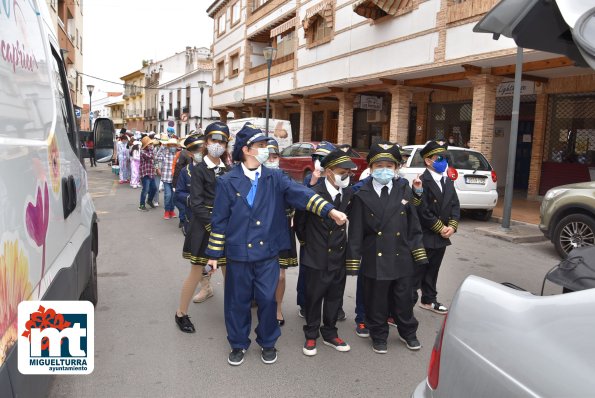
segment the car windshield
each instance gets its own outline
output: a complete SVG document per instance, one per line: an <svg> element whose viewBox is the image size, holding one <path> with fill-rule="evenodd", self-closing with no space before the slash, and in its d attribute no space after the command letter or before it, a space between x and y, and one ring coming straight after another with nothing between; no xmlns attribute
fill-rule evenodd
<svg viewBox="0 0 595 398"><path fill-rule="evenodd" d="M447 155L448 165L457 169L464 169L482 171L491 171L492 169L489 163L481 153L472 151L456 150L451 150ZM420 154L420 150L417 150L413 158L409 167L416 168L414 167L425 168L425 164Z"/></svg>

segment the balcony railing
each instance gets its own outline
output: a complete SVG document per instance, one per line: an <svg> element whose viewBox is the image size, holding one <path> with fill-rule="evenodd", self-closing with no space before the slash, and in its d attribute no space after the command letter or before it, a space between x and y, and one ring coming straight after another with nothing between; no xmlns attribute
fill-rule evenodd
<svg viewBox="0 0 595 398"><path fill-rule="evenodd" d="M180 117L180 111L177 107L175 110L174 108L174 117L177 119L181 118Z"/></svg>
<svg viewBox="0 0 595 398"><path fill-rule="evenodd" d="M294 53L291 53L283 57L275 59L272 63L271 70L271 76L277 75L291 71L294 67ZM267 67L266 63L261 65L251 68L245 76L244 81L245 84L259 80L266 79L267 75Z"/></svg>

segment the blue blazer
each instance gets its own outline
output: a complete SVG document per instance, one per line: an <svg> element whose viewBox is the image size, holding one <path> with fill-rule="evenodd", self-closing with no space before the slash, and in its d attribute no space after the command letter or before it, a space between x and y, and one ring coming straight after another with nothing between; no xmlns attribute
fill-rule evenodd
<svg viewBox="0 0 595 398"><path fill-rule="evenodd" d="M291 247L289 234L287 234L287 218L285 209L289 207L314 213L325 218L334 207L322 197L310 189L292 180L280 170L261 167L261 173L253 206L249 206L246 198L251 188L251 180L244 174L241 164L235 166L232 170L217 180L216 194L211 224L212 228L206 254L210 258L225 257L229 260L240 262L258 262L276 257L281 250L287 250Z"/></svg>

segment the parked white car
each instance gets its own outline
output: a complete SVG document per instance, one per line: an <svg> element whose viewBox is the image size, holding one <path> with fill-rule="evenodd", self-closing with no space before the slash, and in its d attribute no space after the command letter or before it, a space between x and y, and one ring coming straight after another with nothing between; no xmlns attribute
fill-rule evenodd
<svg viewBox="0 0 595 398"><path fill-rule="evenodd" d="M449 166L447 170L448 175L454 182L460 203L461 209L470 210L474 212L477 218L488 221L491 217L492 212L497 203L498 198L497 185L497 175L488 161L481 153L474 150L458 147L449 146L447 157ZM423 145L411 145L403 147L412 153L399 172L400 176L408 179L410 183L419 175L425 171L425 164L420 154Z"/></svg>

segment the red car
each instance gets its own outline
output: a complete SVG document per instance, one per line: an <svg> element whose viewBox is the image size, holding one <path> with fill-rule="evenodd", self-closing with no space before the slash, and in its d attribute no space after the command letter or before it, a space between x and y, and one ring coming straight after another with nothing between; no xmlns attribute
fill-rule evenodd
<svg viewBox="0 0 595 398"><path fill-rule="evenodd" d="M302 182L307 175L311 174L314 169L314 163L311 156L315 150L318 142L298 142L286 148L281 152L280 163L280 168L284 170L295 180ZM353 172L356 174L351 180L357 182L361 173L368 167L365 159L356 151L349 147L347 154L357 166L357 170Z"/></svg>

